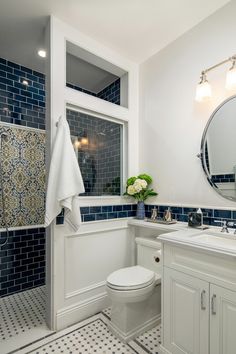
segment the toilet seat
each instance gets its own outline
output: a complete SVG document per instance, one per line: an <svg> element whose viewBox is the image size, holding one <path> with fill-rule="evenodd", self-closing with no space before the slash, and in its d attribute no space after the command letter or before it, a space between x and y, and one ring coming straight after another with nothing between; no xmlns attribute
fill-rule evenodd
<svg viewBox="0 0 236 354"><path fill-rule="evenodd" d="M141 289L147 287L153 283L154 283L155 279L155 274L154 272L147 269L138 265L134 266L120 269L110 274L107 279L107 286L114 290L125 291L136 290Z"/></svg>

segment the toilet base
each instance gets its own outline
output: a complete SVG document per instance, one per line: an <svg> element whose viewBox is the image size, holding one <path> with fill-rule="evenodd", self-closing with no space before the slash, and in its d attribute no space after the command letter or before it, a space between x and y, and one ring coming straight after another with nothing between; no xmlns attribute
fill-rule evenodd
<svg viewBox="0 0 236 354"><path fill-rule="evenodd" d="M126 342L137 336L141 333L159 324L161 320L161 285L156 285L151 295L145 300L138 302L132 303L128 302L128 303L113 301L111 308L111 321L109 321L108 325L111 331L123 341Z"/></svg>

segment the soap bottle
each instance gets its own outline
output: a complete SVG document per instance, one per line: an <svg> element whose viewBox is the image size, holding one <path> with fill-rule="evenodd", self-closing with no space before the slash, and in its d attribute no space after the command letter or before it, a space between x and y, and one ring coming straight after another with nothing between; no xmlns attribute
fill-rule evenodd
<svg viewBox="0 0 236 354"><path fill-rule="evenodd" d="M201 227L203 224L203 214L201 208L198 208L197 210L197 214L199 214L199 218L201 223Z"/></svg>
<svg viewBox="0 0 236 354"><path fill-rule="evenodd" d="M163 217L164 221L169 222L173 221L172 220L172 214L169 206L168 209L164 212L164 216Z"/></svg>

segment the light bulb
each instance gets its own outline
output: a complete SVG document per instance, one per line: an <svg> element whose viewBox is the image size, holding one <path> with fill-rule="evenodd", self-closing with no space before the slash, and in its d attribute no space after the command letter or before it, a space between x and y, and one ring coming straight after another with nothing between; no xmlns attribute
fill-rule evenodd
<svg viewBox="0 0 236 354"><path fill-rule="evenodd" d="M81 145L81 142L77 140L74 142L74 147L77 149L79 149Z"/></svg>
<svg viewBox="0 0 236 354"><path fill-rule="evenodd" d="M88 145L88 139L89 138L83 137L81 139L81 144L84 145Z"/></svg>
<svg viewBox="0 0 236 354"><path fill-rule="evenodd" d="M39 51L38 49L38 55L43 58L47 57L46 56L46 51L44 49L40 49Z"/></svg>
<svg viewBox="0 0 236 354"><path fill-rule="evenodd" d="M226 89L231 90L236 89L236 61L234 61L232 66L227 73L226 80L226 86L225 84Z"/></svg>
<svg viewBox="0 0 236 354"><path fill-rule="evenodd" d="M199 102L202 102L207 101L211 98L212 94L211 86L210 85L206 78L206 74L203 72L202 71L201 79L198 85L197 84L195 100Z"/></svg>

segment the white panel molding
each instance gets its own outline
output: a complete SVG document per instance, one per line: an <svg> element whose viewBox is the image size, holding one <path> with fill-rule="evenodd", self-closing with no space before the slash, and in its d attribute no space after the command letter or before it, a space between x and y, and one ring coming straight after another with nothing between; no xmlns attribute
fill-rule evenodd
<svg viewBox="0 0 236 354"><path fill-rule="evenodd" d="M65 307L59 310L56 315L57 330L60 330L70 325L83 320L99 312L101 308L105 308L109 305L109 301L106 292L103 292L98 295L89 298L83 301L81 301L70 306Z"/></svg>
<svg viewBox="0 0 236 354"><path fill-rule="evenodd" d="M103 228L105 229L95 230L85 231L78 234L70 234L65 236L65 241L70 238L81 237L86 236L92 234L106 233L107 232L120 230L124 229L128 229L128 226L117 226L119 227ZM92 221L91 224L93 223Z"/></svg>
<svg viewBox="0 0 236 354"><path fill-rule="evenodd" d="M85 293L98 289L105 286L106 285L106 281L101 281L103 282L100 282L96 284L94 284L90 286L77 290L73 292L68 293L65 295L65 299L67 299L84 294Z"/></svg>

